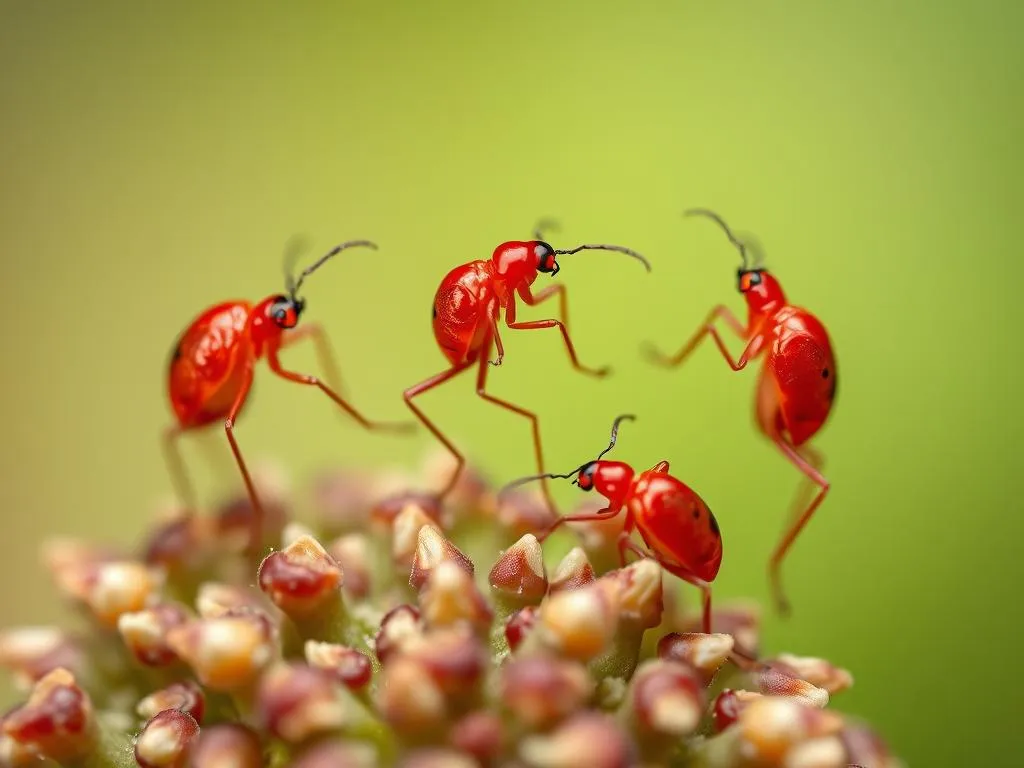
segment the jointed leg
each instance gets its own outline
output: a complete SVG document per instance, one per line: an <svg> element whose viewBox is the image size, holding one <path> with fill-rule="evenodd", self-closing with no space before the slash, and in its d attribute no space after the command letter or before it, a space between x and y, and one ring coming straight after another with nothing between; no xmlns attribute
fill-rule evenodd
<svg viewBox="0 0 1024 768"><path fill-rule="evenodd" d="M582 373L600 378L606 376L610 371L610 367L606 366L599 369L590 368L581 364L578 359L574 346L567 329L563 323L554 319L520 322L515 322L515 303L510 300L506 313L506 324L513 329L537 329L557 327L561 332L567 352L574 368Z"/></svg>
<svg viewBox="0 0 1024 768"><path fill-rule="evenodd" d="M798 452L793 446L780 435L774 435L773 440L786 457L812 482L819 487L819 492L811 502L788 527L772 554L769 564L769 579L777 609L782 615L788 615L790 607L781 586L780 573L781 563L796 538L809 521L828 493L830 486L829 482L812 463Z"/></svg>
<svg viewBox="0 0 1024 768"><path fill-rule="evenodd" d="M268 353L268 363L271 370L283 378L298 383L317 387L351 416L364 428L371 431L385 431L408 432L415 427L409 422L398 423L378 422L370 421L343 399L332 389L317 377L288 371L283 368L278 357L278 349L271 349Z"/></svg>
<svg viewBox="0 0 1024 768"><path fill-rule="evenodd" d="M651 553L643 549L632 540L631 535L631 531L624 530L620 536L617 543L620 560L620 566L625 567L627 564L626 555L627 551L631 551L636 554L642 559L652 557Z"/></svg>
<svg viewBox="0 0 1024 768"><path fill-rule="evenodd" d="M179 425L173 425L163 431L162 442L164 457L174 486L179 499L187 508L189 512L196 512L196 499L193 487L188 477L180 452L178 440L187 430Z"/></svg>
<svg viewBox="0 0 1024 768"><path fill-rule="evenodd" d="M254 485L233 432L236 418L243 405L252 385L253 377L253 371L250 367L224 424L225 432L248 493L252 507L252 513L250 543L249 553L254 567L258 567L261 561L261 552L263 541L263 535L264 513Z"/></svg>
<svg viewBox="0 0 1024 768"><path fill-rule="evenodd" d="M724 346L718 338L714 325L717 319L722 318L738 338L746 340L747 336L746 328L735 316L729 308L723 305L719 305L713 308L698 331L689 339L677 353L671 356L666 355L650 344L646 345L645 349L648 356L653 362L668 367L675 367L679 365L696 349L707 334L712 333L719 342L719 347L724 350ZM732 362L727 352L723 352L726 356Z"/></svg>
<svg viewBox="0 0 1024 768"><path fill-rule="evenodd" d="M454 446L412 401L415 397L436 387L451 379L469 368L472 363L461 363L408 389L402 394L407 405L417 417L448 450L456 460L456 467L451 477L439 494L442 499L453 489L464 466L465 460L462 454Z"/></svg>
<svg viewBox="0 0 1024 768"><path fill-rule="evenodd" d="M559 517L543 532L538 537L539 541L543 541L561 526L567 523L577 522L601 521L613 518L621 512L621 508L607 507L592 513L583 513Z"/></svg>
<svg viewBox="0 0 1024 768"><path fill-rule="evenodd" d="M305 339L312 339L318 363L324 374L323 378L331 389L340 394L344 391L335 357L331 348L325 331L319 323L307 323L282 336L281 347L287 347Z"/></svg>
<svg viewBox="0 0 1024 768"><path fill-rule="evenodd" d="M493 361L489 361L491 365L498 366L502 365L504 354L504 347L500 335L497 321L492 321L492 332L497 351L497 358ZM487 350L487 357L491 353Z"/></svg>
<svg viewBox="0 0 1024 768"><path fill-rule="evenodd" d="M490 351L489 342L482 351L479 364L476 386L477 393L481 398L529 419L531 423L537 471L541 474L545 473L543 454L538 418L535 413L489 394L485 391L487 375L489 371L488 358ZM542 491L546 501L552 513L557 515L557 509L552 498L547 478L541 478Z"/></svg>
<svg viewBox="0 0 1024 768"><path fill-rule="evenodd" d="M798 518L812 500L811 495L817 485L811 477L804 475L795 495L789 514L784 524L783 531L787 530ZM823 453L809 445L803 445L797 451L818 473L822 473L825 463L825 458Z"/></svg>
<svg viewBox="0 0 1024 768"><path fill-rule="evenodd" d="M707 634L711 634L712 589L710 584L681 566L662 563L662 566L672 574L701 590L702 594L702 631Z"/></svg>
<svg viewBox="0 0 1024 768"><path fill-rule="evenodd" d="M528 306L537 306L552 296L557 294L559 299L559 319L568 332L569 325L566 285L562 283L555 283L543 289L535 295L531 293L529 287L525 287L518 292Z"/></svg>

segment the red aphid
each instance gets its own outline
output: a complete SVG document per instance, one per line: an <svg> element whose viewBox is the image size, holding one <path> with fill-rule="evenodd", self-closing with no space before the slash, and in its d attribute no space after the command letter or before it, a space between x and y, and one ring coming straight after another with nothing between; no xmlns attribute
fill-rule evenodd
<svg viewBox="0 0 1024 768"><path fill-rule="evenodd" d="M263 511L234 434L235 422L246 402L253 380L255 366L264 356L273 372L290 381L319 388L366 429L408 429L410 425L383 424L366 419L319 378L286 370L279 358L279 350L303 338L312 338L328 379L333 383L337 380L333 358L321 326L313 324L295 329L306 306L298 292L304 280L333 256L348 248L360 246L376 249L375 243L360 240L339 244L297 276L287 276L285 293L272 295L255 304L244 300L227 301L209 308L192 321L175 343L167 371L168 396L176 422L163 433L166 458L179 496L191 509L195 508L194 494L179 453L177 441L181 435L221 421L248 492L253 509L251 553L258 559L263 527Z"/></svg>
<svg viewBox="0 0 1024 768"><path fill-rule="evenodd" d="M505 242L497 247L489 260L476 260L455 268L445 276L436 292L432 308L433 332L439 348L451 365L448 369L406 390L404 396L407 405L454 457L457 463L450 479L438 495L442 499L451 492L465 463L464 457L413 402L414 398L446 382L476 364L478 368L476 390L480 397L531 420L536 462L541 473L544 465L538 420L534 413L486 393L486 381L490 365L500 365L505 354L499 331L500 312L504 309L506 327L513 329L537 329L558 327L573 367L584 374L602 377L608 373L608 368L594 369L580 364L568 330L566 291L562 284L551 285L535 294L530 290L539 273L555 275L560 269L555 256L577 253L582 250L605 250L621 252L638 259L650 270L650 265L643 256L628 248L612 245L582 245L566 250L559 250L546 243L538 230L534 240ZM516 321L516 295L525 305L534 306L557 294L560 302L560 319ZM492 346L497 348L497 359L489 361ZM543 489L549 504L554 508L545 482Z"/></svg>
<svg viewBox="0 0 1024 768"><path fill-rule="evenodd" d="M764 268L757 252L753 264L748 259L749 244L736 237L722 219L711 210L693 209L686 214L707 216L717 223L740 252L743 262L737 273L738 288L746 300L749 314L745 325L724 305L715 306L702 326L675 355L669 357L652 349L652 357L663 365L676 366L682 363L707 335L711 335L721 353L734 371L741 370L760 356L764 358L755 398L756 425L803 474L809 483L818 487L818 493L808 505L805 489L798 496L791 520L769 560L769 577L778 611L786 615L790 610L781 585L779 567L793 543L828 493L831 484L821 473L825 457L808 443L826 423L835 401L837 384L836 360L826 328L811 312L789 303L778 280ZM720 318L746 345L738 360L733 358L714 324Z"/></svg>
<svg viewBox="0 0 1024 768"><path fill-rule="evenodd" d="M667 571L700 589L703 594L703 632L711 633L711 585L718 573L723 554L721 533L715 517L702 498L688 486L669 473L669 462L663 461L642 473L636 473L631 466L622 462L601 460L614 447L620 422L636 418L625 414L614 421L609 445L598 457L563 475L547 474L548 478L567 478L575 476L573 483L585 491L595 490L608 500L608 505L600 511L561 517L538 538L543 539L563 523L605 520L624 512L626 517L618 545L621 562L625 565L626 551L631 550L644 557L652 557ZM632 542L631 534L635 527L649 550L644 550ZM504 490L541 477L532 476L513 482Z"/></svg>

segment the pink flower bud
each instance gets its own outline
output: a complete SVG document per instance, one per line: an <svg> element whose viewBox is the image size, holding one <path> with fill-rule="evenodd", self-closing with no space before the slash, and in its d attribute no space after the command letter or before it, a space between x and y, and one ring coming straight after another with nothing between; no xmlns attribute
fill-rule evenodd
<svg viewBox="0 0 1024 768"><path fill-rule="evenodd" d="M375 638L374 647L378 660L383 664L387 664L392 655L401 649L408 640L422 634L423 628L419 610L415 607L410 605L400 605L390 611L382 618L378 632Z"/></svg>
<svg viewBox="0 0 1024 768"><path fill-rule="evenodd" d="M454 563L472 577L474 570L473 564L457 547L444 537L440 529L433 525L425 525L419 529L416 547L411 566L409 581L410 586L417 590L421 589L438 566L443 562Z"/></svg>
<svg viewBox="0 0 1024 768"><path fill-rule="evenodd" d="M490 571L489 581L493 589L501 595L532 603L539 602L545 595L548 585L541 546L534 534L526 534L504 552Z"/></svg>
<svg viewBox="0 0 1024 768"><path fill-rule="evenodd" d="M205 711L205 696L201 688L192 681L185 681L172 684L151 694L140 701L136 709L137 713L142 717L148 719L152 718L162 711L174 709L186 712L198 723L202 722Z"/></svg>
<svg viewBox="0 0 1024 768"><path fill-rule="evenodd" d="M264 559L259 569L258 579L260 587L282 611L297 619L307 618L326 610L328 606L340 600L340 590L343 579L343 572L337 563L316 540L308 536L302 536L283 550L272 553Z"/></svg>
<svg viewBox="0 0 1024 768"><path fill-rule="evenodd" d="M157 714L145 724L136 739L134 752L136 761L141 768L185 768L189 763L190 749L199 732L199 726L189 713L174 709L168 709Z"/></svg>
<svg viewBox="0 0 1024 768"><path fill-rule="evenodd" d="M127 648L140 663L146 666L157 667L170 665L176 661L178 657L166 642L166 635L173 628L185 623L190 618L184 607L175 603L164 603L141 611L125 613L119 617L117 626Z"/></svg>
<svg viewBox="0 0 1024 768"><path fill-rule="evenodd" d="M357 650L340 645L310 640L305 645L305 657L308 664L324 673L353 690L358 690L367 686L372 678L372 665L368 656Z"/></svg>
<svg viewBox="0 0 1024 768"><path fill-rule="evenodd" d="M92 704L88 696L77 684L73 675L65 669L57 668L41 678L33 688L27 703L9 713L3 722L4 733L20 745L60 763L72 763L81 759L93 750L97 736Z"/></svg>

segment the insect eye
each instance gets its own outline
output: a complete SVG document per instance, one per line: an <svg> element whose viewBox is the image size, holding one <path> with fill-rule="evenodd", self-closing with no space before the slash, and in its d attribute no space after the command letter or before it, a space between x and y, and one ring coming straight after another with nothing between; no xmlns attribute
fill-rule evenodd
<svg viewBox="0 0 1024 768"><path fill-rule="evenodd" d="M594 476L596 469L596 463L593 463L582 469L577 479L577 484L580 489L584 491L589 491L593 489L594 485Z"/></svg>
<svg viewBox="0 0 1024 768"><path fill-rule="evenodd" d="M534 245L534 251L537 258L537 268L539 272L553 274L557 273L559 267L556 261L554 250L548 243L539 242Z"/></svg>
<svg viewBox="0 0 1024 768"><path fill-rule="evenodd" d="M745 272L741 271L739 277L739 288L741 292L747 292L753 287L761 284L762 278L759 271L751 271Z"/></svg>
<svg viewBox="0 0 1024 768"><path fill-rule="evenodd" d="M297 324L298 318L298 314L294 305L290 302L286 300L273 304L270 309L270 316L278 327L285 329L293 328Z"/></svg>

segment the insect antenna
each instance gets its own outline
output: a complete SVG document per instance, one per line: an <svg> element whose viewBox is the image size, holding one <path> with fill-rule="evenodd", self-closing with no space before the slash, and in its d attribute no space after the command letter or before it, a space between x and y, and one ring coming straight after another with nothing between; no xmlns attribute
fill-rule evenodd
<svg viewBox="0 0 1024 768"><path fill-rule="evenodd" d="M629 414L619 415L614 421L612 429L610 442L607 448L602 451L595 460L599 460L614 447L617 439L617 435L620 424L623 420L635 421L636 419L635 415Z"/></svg>
<svg viewBox="0 0 1024 768"><path fill-rule="evenodd" d="M559 232L561 227L558 221L552 218L541 218L536 224L534 228L534 238L539 241L546 242L545 231L550 232Z"/></svg>
<svg viewBox="0 0 1024 768"><path fill-rule="evenodd" d="M622 421L626 420L635 421L636 417L630 414L625 414L616 418L613 424L609 445L593 460L585 462L566 474L541 474L524 477L514 481L503 487L499 493L500 499L511 489L530 482L542 479L567 479L574 476L594 461L598 461L613 448L616 442L618 430ZM578 478L574 478L571 484L578 485Z"/></svg>
<svg viewBox="0 0 1024 768"><path fill-rule="evenodd" d="M571 249L555 250L554 253L560 255L574 254L582 250L601 250L619 252L630 256L638 260L643 264L649 273L651 270L651 266L648 260L641 254L631 249L622 246L605 244L584 244Z"/></svg>
<svg viewBox="0 0 1024 768"><path fill-rule="evenodd" d="M297 299L297 293L305 279L328 261L339 253L349 248L362 246L377 250L377 244L367 240L352 240L337 245L300 273L297 278L293 278L290 273L287 276L287 285L289 293L292 299Z"/></svg>
<svg viewBox="0 0 1024 768"><path fill-rule="evenodd" d="M709 218L716 222L726 234L731 243L739 250L742 260L742 266L743 270L749 269L747 249L747 243L736 237L724 220L716 213L707 209L696 208L684 211L684 215L688 216L699 215Z"/></svg>
<svg viewBox="0 0 1024 768"><path fill-rule="evenodd" d="M590 462L587 462L565 474L553 474L549 473L533 475L517 479L504 486L499 493L499 498L504 497L506 493L510 491L514 488L541 479L567 479L572 477L584 468Z"/></svg>

